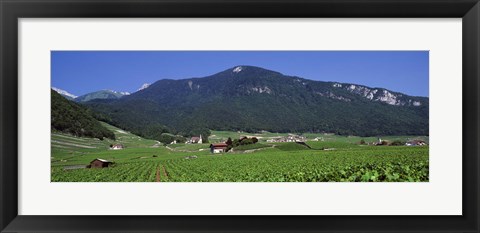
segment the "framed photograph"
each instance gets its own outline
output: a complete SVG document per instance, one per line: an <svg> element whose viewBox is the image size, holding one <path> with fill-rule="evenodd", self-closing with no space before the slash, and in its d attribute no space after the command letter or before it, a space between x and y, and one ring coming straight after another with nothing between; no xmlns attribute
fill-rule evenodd
<svg viewBox="0 0 480 233"><path fill-rule="evenodd" d="M212 231L233 232L291 231L298 232L479 232L479 160L478 156L479 54L479 6L476 0L455 1L433 0L399 1L173 1L99 1L79 0L39 1L1 1L1 79L0 232L208 232Z"/></svg>

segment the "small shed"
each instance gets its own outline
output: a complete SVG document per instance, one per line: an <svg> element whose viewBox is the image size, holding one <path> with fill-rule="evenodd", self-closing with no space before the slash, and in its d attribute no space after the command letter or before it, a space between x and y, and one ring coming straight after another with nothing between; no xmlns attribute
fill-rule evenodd
<svg viewBox="0 0 480 233"><path fill-rule="evenodd" d="M115 150L119 150L124 148L125 147L121 144L115 144L111 146L111 149Z"/></svg>
<svg viewBox="0 0 480 233"><path fill-rule="evenodd" d="M111 164L113 163L113 162L102 159L97 158L90 162L90 166L89 164L88 168L103 168L107 167Z"/></svg>
<svg viewBox="0 0 480 233"><path fill-rule="evenodd" d="M226 143L214 143L216 144L211 144L210 147L211 153L220 153L225 152L228 146Z"/></svg>

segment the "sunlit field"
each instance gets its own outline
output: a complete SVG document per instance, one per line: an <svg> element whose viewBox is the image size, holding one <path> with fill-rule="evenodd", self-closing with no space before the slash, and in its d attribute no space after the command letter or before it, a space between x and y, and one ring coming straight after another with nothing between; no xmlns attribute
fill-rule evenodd
<svg viewBox="0 0 480 233"><path fill-rule="evenodd" d="M70 135L52 132L51 182L333 182L429 182L429 161L428 146L375 146L370 144L379 138L371 137L366 138L319 134L304 134L307 138L306 145L290 142L267 142L268 138L287 135L273 133L251 134L239 132L212 131L209 142L217 142L225 140L229 137L254 136L259 139L259 143L235 147L232 152L216 154L210 153L209 143L199 144L174 144L164 145L156 141L142 138L109 125L103 124L115 133L117 141L75 137ZM97 157L114 163L107 168L97 169L84 167ZM419 139L429 142L427 137L390 136L381 139L389 141ZM126 147L121 150L110 150L110 144L122 143ZM319 141L312 141L315 137ZM360 144L361 139L365 142Z"/></svg>

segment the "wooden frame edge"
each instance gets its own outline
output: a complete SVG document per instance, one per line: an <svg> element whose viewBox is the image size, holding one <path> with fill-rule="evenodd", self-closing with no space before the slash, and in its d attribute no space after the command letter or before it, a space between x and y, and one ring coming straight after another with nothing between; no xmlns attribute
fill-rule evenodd
<svg viewBox="0 0 480 233"><path fill-rule="evenodd" d="M477 0L461 0L457 1L441 0L390 1L386 0L331 0L295 1L291 0L231 1L208 0L204 1L180 0L176 1L160 0L147 0L136 4L134 0L114 1L69 0L64 1L50 0L33 1L29 0L0 0L0 91L0 232L9 232L62 231L69 232L123 231L134 232L152 231L165 232L204 232L219 231L232 232L237 231L260 232L270 231L297 232L356 232L363 231L410 232L445 232L479 232L480 166L478 155L479 123L480 84L479 80L480 48L480 6ZM199 216L194 218L187 216L41 216L18 216L18 155L18 85L16 81L18 76L18 18L27 17L155 17L159 15L169 17L206 17L211 16L212 10L198 11L209 6L216 6L229 9L224 12L217 12L214 17L452 17L463 17L463 23L463 139L463 194L464 200L463 204L464 216L454 217L448 216L432 217L406 216L402 217L386 216L324 216L321 221L311 216L286 217L258 216ZM118 226L109 228L98 226L96 228L88 227L86 223L96 223L105 221L119 222ZM439 221L449 221L448 228L440 229L426 228ZM205 224L213 219L223 221L215 229ZM414 229L411 222L420 217L425 224ZM361 221L369 222L373 220L378 221L378 228L372 228ZM274 229L267 227L276 221L280 221L279 228ZM302 224L311 228L298 229L296 224ZM393 223L400 224L395 229L386 226ZM240 12L245 8L253 9L247 14ZM127 5L136 6L133 10L125 9ZM267 6L280 6L269 11ZM352 226L344 226L346 221L352 223ZM145 228L135 224L145 224ZM320 226L324 229L312 228ZM323 226L318 223L328 223ZM432 11L426 12L430 7Z"/></svg>

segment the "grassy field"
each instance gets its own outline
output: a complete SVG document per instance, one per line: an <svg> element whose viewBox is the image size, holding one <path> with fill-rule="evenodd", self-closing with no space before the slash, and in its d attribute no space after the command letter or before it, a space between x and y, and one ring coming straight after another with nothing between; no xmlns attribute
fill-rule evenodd
<svg viewBox="0 0 480 233"><path fill-rule="evenodd" d="M173 144L166 147L153 140L144 139L109 125L104 124L115 133L117 141L80 138L58 133L52 133L51 182L58 182L327 182L331 181L346 182L365 182L370 181L401 182L405 181L416 182L426 182L429 178L429 159L428 146L417 147L395 146L377 146L359 145L358 142L363 139L366 143L377 141L377 138L346 137L333 135L315 134L303 134L309 140L320 136L324 141L306 141L309 147L292 142L282 143L265 143L268 138L288 135L271 133L247 134L235 132L213 131L209 141L214 142L224 140L229 137L233 139L243 136L257 136L260 140L258 144L237 147L231 153L213 154L209 153L209 144ZM110 168L98 169L67 169L70 167L88 165L95 157L115 162ZM409 140L415 138L403 136L396 137L382 137L383 140ZM109 150L109 144L124 144L125 150ZM418 138L428 142L428 137Z"/></svg>

